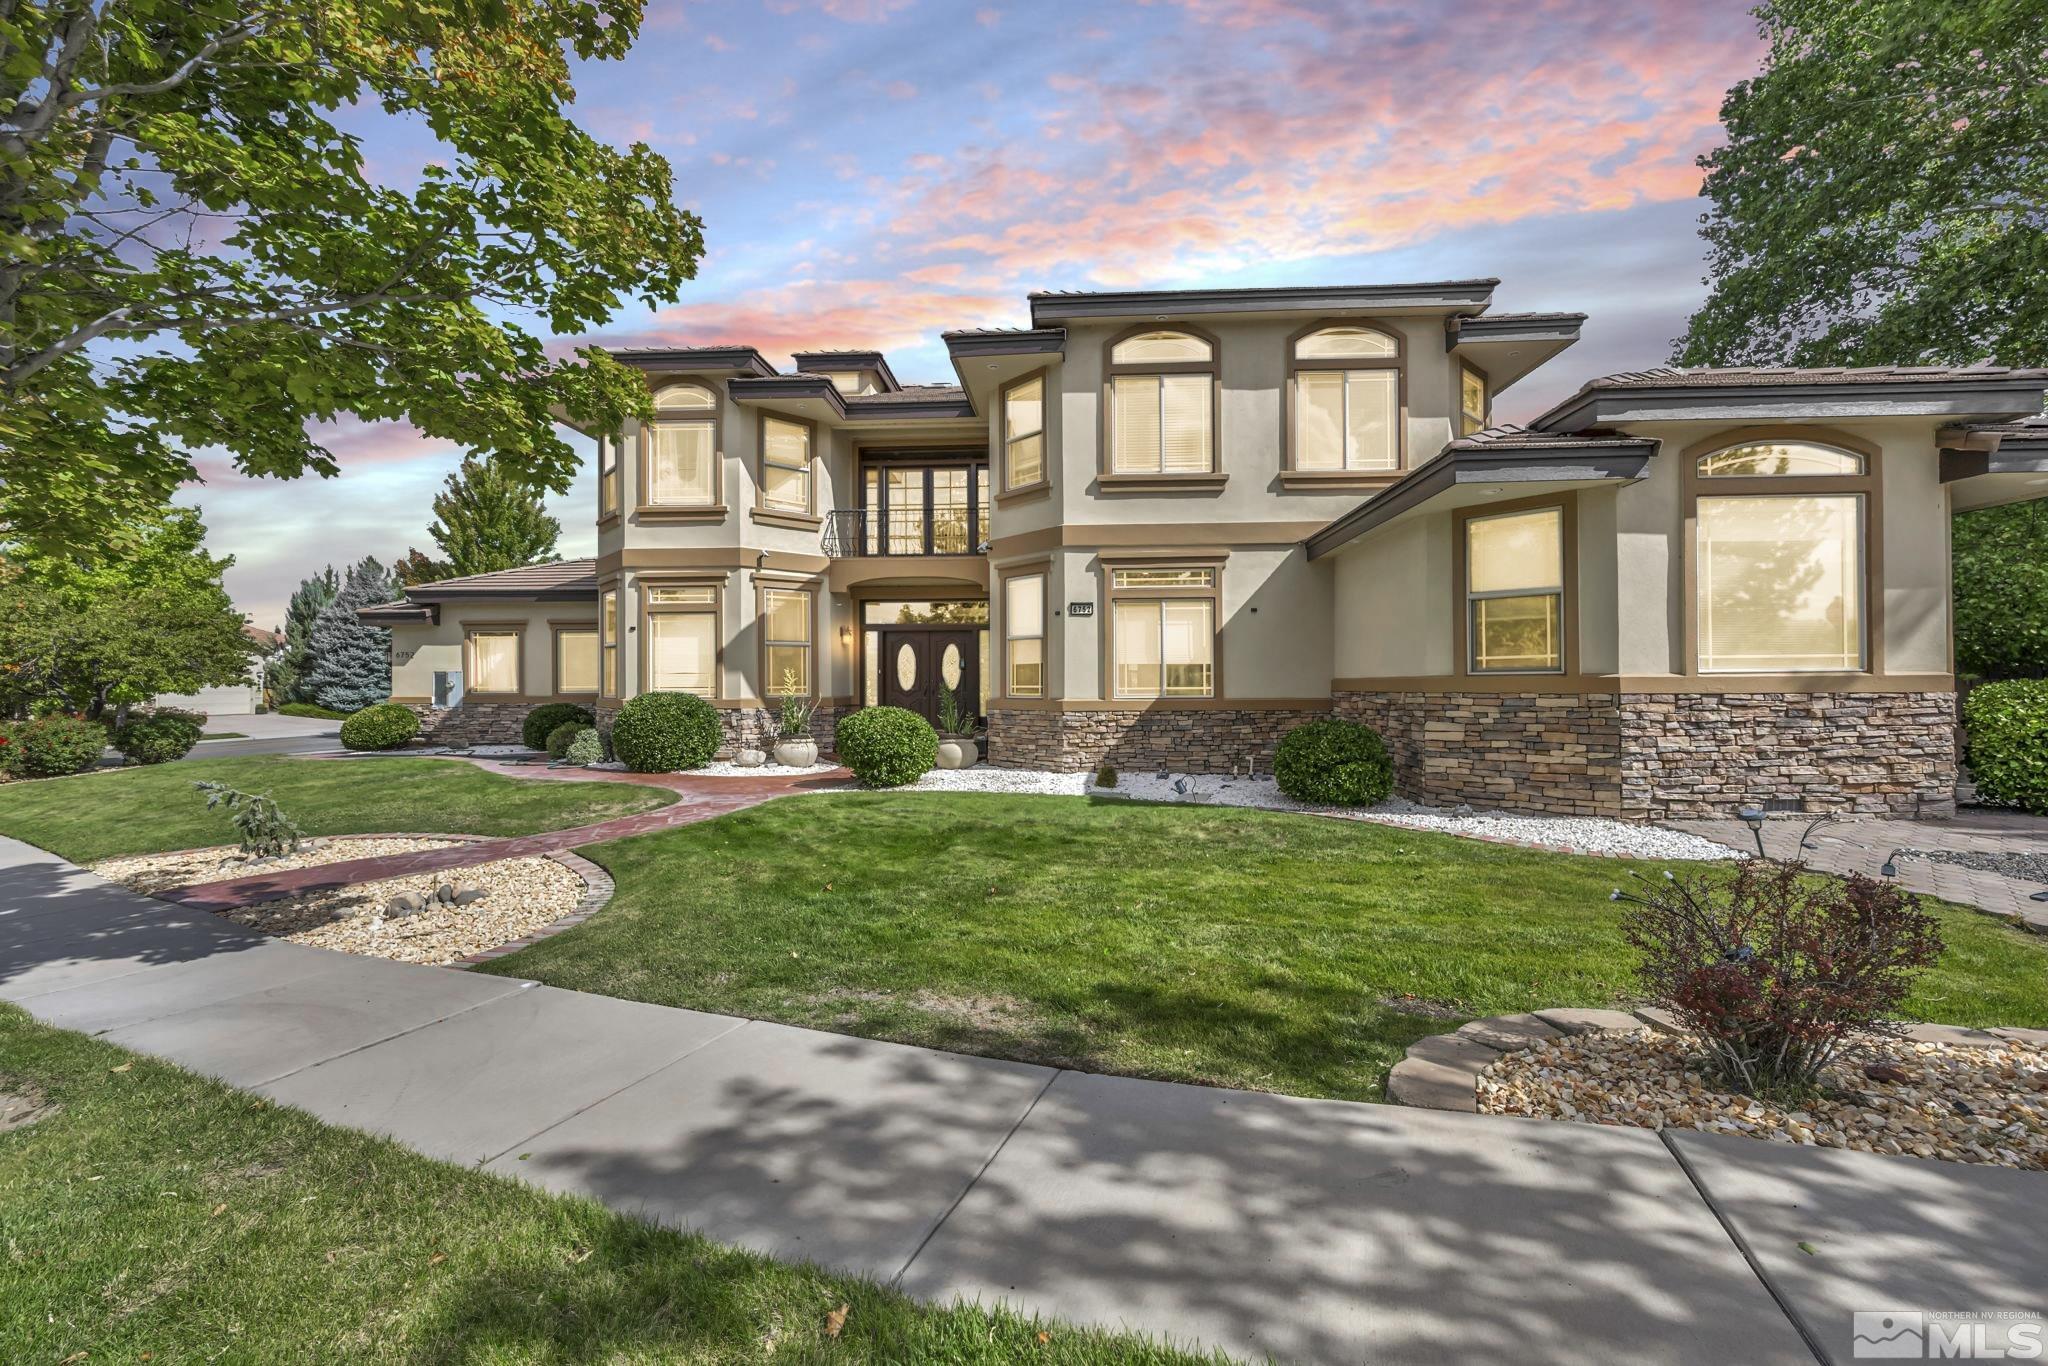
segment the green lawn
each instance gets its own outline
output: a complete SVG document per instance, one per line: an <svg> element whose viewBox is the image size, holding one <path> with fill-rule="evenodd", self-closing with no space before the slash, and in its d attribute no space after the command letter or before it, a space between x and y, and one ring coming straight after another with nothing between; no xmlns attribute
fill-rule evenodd
<svg viewBox="0 0 2048 1366"><path fill-rule="evenodd" d="M674 799L667 791L613 782L549 782L504 778L459 761L395 758L328 760L258 756L184 762L0 786L0 832L83 864L121 855L233 843L235 835L225 815L209 811L191 783L207 778L271 796L308 836L398 832L516 835L576 826L659 808Z"/></svg>
<svg viewBox="0 0 2048 1366"><path fill-rule="evenodd" d="M443 1164L81 1036L38 1026L16 1008L0 1005L0 1092L38 1090L59 1108L42 1121L0 1135L0 1355L8 1363L509 1362L1165 1362L1189 1359L1143 1343L968 1308L926 1309L862 1280L764 1259L475 1171ZM840 1305L849 1307L836 1342L827 1322Z"/></svg>
<svg viewBox="0 0 2048 1366"><path fill-rule="evenodd" d="M221 740L244 739L249 738L243 733L227 731L225 732L207 732L202 735L202 739L209 740Z"/></svg>
<svg viewBox="0 0 2048 1366"><path fill-rule="evenodd" d="M614 902L590 922L484 969L579 990L1085 1069L1327 1097L1380 1099L1386 1071L1412 1040L1476 1016L1551 1006L1620 1004L1631 996L1634 955L1622 942L1608 891L1635 865L1280 813L970 794L853 794L789 798L718 820L581 850L608 868L619 886ZM1949 952L1907 1006L1913 1017L1956 1024L2048 1026L2048 945L1984 915L1940 906Z"/></svg>

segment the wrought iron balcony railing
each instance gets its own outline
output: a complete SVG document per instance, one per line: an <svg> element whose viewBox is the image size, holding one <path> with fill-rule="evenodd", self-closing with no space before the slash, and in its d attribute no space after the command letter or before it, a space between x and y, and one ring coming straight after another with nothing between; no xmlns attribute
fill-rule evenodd
<svg viewBox="0 0 2048 1366"><path fill-rule="evenodd" d="M834 510L827 514L822 529L822 553L833 558L884 556L920 556L976 554L985 552L978 510L969 508L941 508L928 512L919 506L884 510L871 508Z"/></svg>

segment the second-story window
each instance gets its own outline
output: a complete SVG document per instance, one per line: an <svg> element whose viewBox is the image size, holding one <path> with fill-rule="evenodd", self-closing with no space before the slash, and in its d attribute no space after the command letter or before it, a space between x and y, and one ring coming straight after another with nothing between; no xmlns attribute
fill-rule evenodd
<svg viewBox="0 0 2048 1366"><path fill-rule="evenodd" d="M806 424L768 416L762 420L761 507L775 511L808 514L812 507L811 428Z"/></svg>
<svg viewBox="0 0 2048 1366"><path fill-rule="evenodd" d="M1203 474L1215 471L1216 349L1210 340L1184 331L1162 329L1142 332L1124 338L1111 346L1109 372L1108 471L1112 474Z"/></svg>
<svg viewBox="0 0 2048 1366"><path fill-rule="evenodd" d="M1292 466L1298 471L1375 472L1396 470L1402 463L1399 431L1401 350L1397 337L1369 326L1338 325L1319 328L1295 339L1293 346Z"/></svg>
<svg viewBox="0 0 2048 1366"><path fill-rule="evenodd" d="M717 397L710 389L698 384L673 384L665 387L655 394L656 418L651 431L643 504L655 508L709 507L716 502Z"/></svg>
<svg viewBox="0 0 2048 1366"><path fill-rule="evenodd" d="M1041 373L1007 387L1003 396L1003 480L1006 490L1035 484L1045 480L1045 379Z"/></svg>
<svg viewBox="0 0 2048 1366"><path fill-rule="evenodd" d="M1489 419L1490 400L1486 376L1474 366L1467 363L1460 365L1460 435L1469 435L1486 427Z"/></svg>
<svg viewBox="0 0 2048 1366"><path fill-rule="evenodd" d="M618 435L598 437L600 518L610 517L620 511L620 455L622 440Z"/></svg>

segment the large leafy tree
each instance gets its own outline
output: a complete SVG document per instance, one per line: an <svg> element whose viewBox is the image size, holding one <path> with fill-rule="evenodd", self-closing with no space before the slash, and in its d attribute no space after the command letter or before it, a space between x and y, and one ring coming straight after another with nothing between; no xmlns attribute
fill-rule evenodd
<svg viewBox="0 0 2048 1366"><path fill-rule="evenodd" d="M257 648L221 582L232 558L210 556L203 548L205 531L195 511L164 508L140 524L124 553L84 557L20 551L0 566L0 709L11 713L56 706L100 717L162 693L180 693L243 681Z"/></svg>
<svg viewBox="0 0 2048 1366"><path fill-rule="evenodd" d="M577 457L553 426L557 415L604 428L648 406L639 377L592 348L544 351L541 337L597 327L630 297L664 302L691 276L703 248L699 221L674 205L668 164L642 144L615 150L569 120L570 60L620 58L639 32L642 0L8 0L0 5L0 453L0 538L58 548L116 540L194 472L190 451L218 447L245 472L286 477L338 469L307 425L343 415L397 421L496 455L536 486L564 490ZM436 139L412 167L370 160L356 131L370 111Z"/></svg>
<svg viewBox="0 0 2048 1366"><path fill-rule="evenodd" d="M1999 363L2048 366L2048 75L2048 7L2035 0L1863 0L1770 0L1756 11L1770 50L1763 73L1730 89L1722 107L1727 143L1703 158L1710 294L1675 347L1679 364L1847 365ZM1995 676L2048 676L2048 517L2035 505L1960 514L1955 528L1958 667Z"/></svg>
<svg viewBox="0 0 2048 1366"><path fill-rule="evenodd" d="M311 635L306 686L319 705L348 713L387 699L390 694L390 630L363 623L357 615L358 608L392 600L397 592L389 571L372 557L366 557L348 570L337 595L318 612Z"/></svg>
<svg viewBox="0 0 2048 1366"><path fill-rule="evenodd" d="M468 458L447 479L432 505L436 518L428 532L444 554L450 574L458 576L489 572L557 559L556 547L560 532L560 522L545 513L542 502L531 486L514 477L501 460Z"/></svg>
<svg viewBox="0 0 2048 1366"><path fill-rule="evenodd" d="M1711 293L1677 346L1679 363L1842 365L1999 361L2022 365L2048 358L2048 82L2048 7L2035 0L1861 0L1769 0L1755 11L1770 48L1763 73L1730 89L1721 109L1727 143L1702 158Z"/></svg>

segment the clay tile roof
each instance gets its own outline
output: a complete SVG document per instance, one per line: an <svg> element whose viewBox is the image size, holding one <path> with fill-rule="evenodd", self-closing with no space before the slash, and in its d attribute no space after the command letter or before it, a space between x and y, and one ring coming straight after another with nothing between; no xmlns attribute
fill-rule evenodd
<svg viewBox="0 0 2048 1366"><path fill-rule="evenodd" d="M1596 431L1580 433L1562 433L1538 431L1512 424L1500 424L1452 440L1445 449L1456 451L1491 451L1622 448L1643 446L1651 439Z"/></svg>
<svg viewBox="0 0 2048 1366"><path fill-rule="evenodd" d="M1993 365L1975 365L1967 367L1937 366L1821 367L1710 367L1684 369L1664 367L1642 371L1618 373L1589 380L1580 391L1647 388L1699 388L1818 384L1902 384L1957 381L1975 378L2048 379L2048 369L2019 369Z"/></svg>
<svg viewBox="0 0 2048 1366"><path fill-rule="evenodd" d="M436 581L411 587L406 590L409 599L426 600L448 595L509 596L575 596L596 593L595 558L558 561Z"/></svg>

